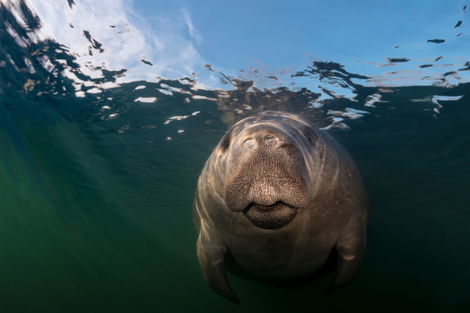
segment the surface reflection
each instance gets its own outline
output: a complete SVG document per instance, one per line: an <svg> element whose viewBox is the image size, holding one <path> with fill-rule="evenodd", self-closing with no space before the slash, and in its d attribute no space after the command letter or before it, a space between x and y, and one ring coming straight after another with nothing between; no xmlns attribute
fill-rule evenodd
<svg viewBox="0 0 470 313"><path fill-rule="evenodd" d="M347 120L361 118L377 105L387 105L389 96L404 86L424 85L434 92L441 87L440 94L430 93L429 97L446 95L459 97L452 88L466 81L470 61L443 63L451 57L437 56L429 63L423 63L429 50L421 49L422 57L385 57L388 63L362 62L364 74L354 73L338 62L314 60L302 70L283 71L276 73L254 68L238 71L220 70L204 61L193 41L201 41L201 36L193 24L188 10L182 9L175 18L157 19L158 28L152 28L127 2L99 3L69 1L58 4L30 0L1 2L3 30L2 71L5 75L2 84L6 87L14 82L21 85L13 88L35 96L45 95L66 97L71 103L61 110L65 116L84 119L115 119L134 105L146 105L167 102L167 97L180 97L185 104L212 101L222 113L221 120L228 125L249 113L267 109L275 109L302 112L326 128L348 128ZM425 98L412 102L424 104L423 110L431 109L435 117L443 106ZM445 39L428 39L427 44L445 44ZM452 28L462 30L465 24L461 17ZM379 68L387 68L393 66L397 70L378 73ZM462 14L466 14L466 7L462 7ZM405 49L402 44L394 49Z"/></svg>

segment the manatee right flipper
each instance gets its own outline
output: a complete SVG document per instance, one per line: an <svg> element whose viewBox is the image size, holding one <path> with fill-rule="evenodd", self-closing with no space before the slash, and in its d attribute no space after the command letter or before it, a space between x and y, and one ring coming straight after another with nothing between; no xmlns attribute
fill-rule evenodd
<svg viewBox="0 0 470 313"><path fill-rule="evenodd" d="M239 299L231 287L228 281L226 271L224 264L224 257L227 250L225 246L218 240L209 235L207 231L206 232L202 226L197 242L197 255L205 278L211 288L218 293L232 302L236 304L240 303Z"/></svg>
<svg viewBox="0 0 470 313"><path fill-rule="evenodd" d="M346 227L336 246L338 253L338 271L336 279L330 289L334 289L342 286L352 280L357 273L365 252L366 244L366 234L367 214L366 210L361 216L351 218Z"/></svg>

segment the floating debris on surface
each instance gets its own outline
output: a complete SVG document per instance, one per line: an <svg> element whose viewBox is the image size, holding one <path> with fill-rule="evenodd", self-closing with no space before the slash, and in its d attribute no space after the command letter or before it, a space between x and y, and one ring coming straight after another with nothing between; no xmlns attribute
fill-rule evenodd
<svg viewBox="0 0 470 313"><path fill-rule="evenodd" d="M376 94L369 95L366 99L364 106L369 107L375 107L375 104L378 103L385 103L390 102L386 100L382 100L382 94L380 93L374 93Z"/></svg>
<svg viewBox="0 0 470 313"><path fill-rule="evenodd" d="M442 103L439 102L442 101L456 101L460 100L463 96L462 95L456 96L450 96L438 95L434 95L433 97L432 95L431 101L435 106L433 109L433 111L438 115L443 108L444 107Z"/></svg>
<svg viewBox="0 0 470 313"><path fill-rule="evenodd" d="M195 100L202 100L217 101L217 100L218 99L209 97L205 96L199 95L194 95L191 97Z"/></svg>
<svg viewBox="0 0 470 313"><path fill-rule="evenodd" d="M388 62L391 63L401 63L408 62L411 60L407 58L387 58Z"/></svg>
<svg viewBox="0 0 470 313"><path fill-rule="evenodd" d="M441 101L456 101L460 100L463 96L464 95L454 96L437 95L433 95L435 96L432 96L432 102L438 104L440 100Z"/></svg>
<svg viewBox="0 0 470 313"><path fill-rule="evenodd" d="M152 103L156 102L158 98L156 97L139 97L135 99L134 102L148 103Z"/></svg>
<svg viewBox="0 0 470 313"><path fill-rule="evenodd" d="M108 115L107 118L108 119L117 119L115 118L119 117L119 113L112 113Z"/></svg>
<svg viewBox="0 0 470 313"><path fill-rule="evenodd" d="M439 44L445 42L445 40L443 39L430 39L428 40L426 40L428 41L426 42Z"/></svg>
<svg viewBox="0 0 470 313"><path fill-rule="evenodd" d="M95 87L90 89L89 89L85 92L87 93L96 94L104 92L102 91L104 90Z"/></svg>
<svg viewBox="0 0 470 313"><path fill-rule="evenodd" d="M168 118L168 120L167 118L163 124L166 125L167 125L174 121L178 121L186 119L190 117L190 115L181 115L179 116L174 116Z"/></svg>
<svg viewBox="0 0 470 313"><path fill-rule="evenodd" d="M158 90L157 88L158 91L164 94L169 96L173 96L173 92L168 90L159 88Z"/></svg>
<svg viewBox="0 0 470 313"><path fill-rule="evenodd" d="M348 107L347 108L346 106L345 111L333 110L328 110L327 115L332 115L338 117L342 117L350 119L357 119L362 117L366 114L370 114L369 113L368 111L360 110Z"/></svg>
<svg viewBox="0 0 470 313"><path fill-rule="evenodd" d="M153 66L153 63L143 58L142 60L141 58L141 62L150 66Z"/></svg>

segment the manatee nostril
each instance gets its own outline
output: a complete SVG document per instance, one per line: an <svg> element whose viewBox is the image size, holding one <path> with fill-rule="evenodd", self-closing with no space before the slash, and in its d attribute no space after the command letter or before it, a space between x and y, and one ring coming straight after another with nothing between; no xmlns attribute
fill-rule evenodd
<svg viewBox="0 0 470 313"><path fill-rule="evenodd" d="M253 138L247 138L243 143L244 147L248 148L248 149L252 150L256 148L256 140Z"/></svg>
<svg viewBox="0 0 470 313"><path fill-rule="evenodd" d="M269 146L276 146L278 143L278 139L274 136L272 135L268 135L264 137L264 143Z"/></svg>

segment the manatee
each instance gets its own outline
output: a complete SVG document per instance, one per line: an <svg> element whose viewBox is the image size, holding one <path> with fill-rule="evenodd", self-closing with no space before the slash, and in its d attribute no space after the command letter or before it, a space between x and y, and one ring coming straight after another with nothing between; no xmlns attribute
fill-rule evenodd
<svg viewBox="0 0 470 313"><path fill-rule="evenodd" d="M198 232L197 254L204 277L211 288L232 302L239 303L239 299L229 284L226 272L225 258L229 253L238 267L256 276L277 279L289 279L307 277L321 269L330 255L337 255L336 277L331 287L335 288L344 285L356 275L366 248L366 231L368 204L368 197L360 172L348 152L326 132L317 128L308 121L297 115L276 111L265 111L240 120L229 129L217 145L206 162L198 180L194 203L194 221Z"/></svg>

